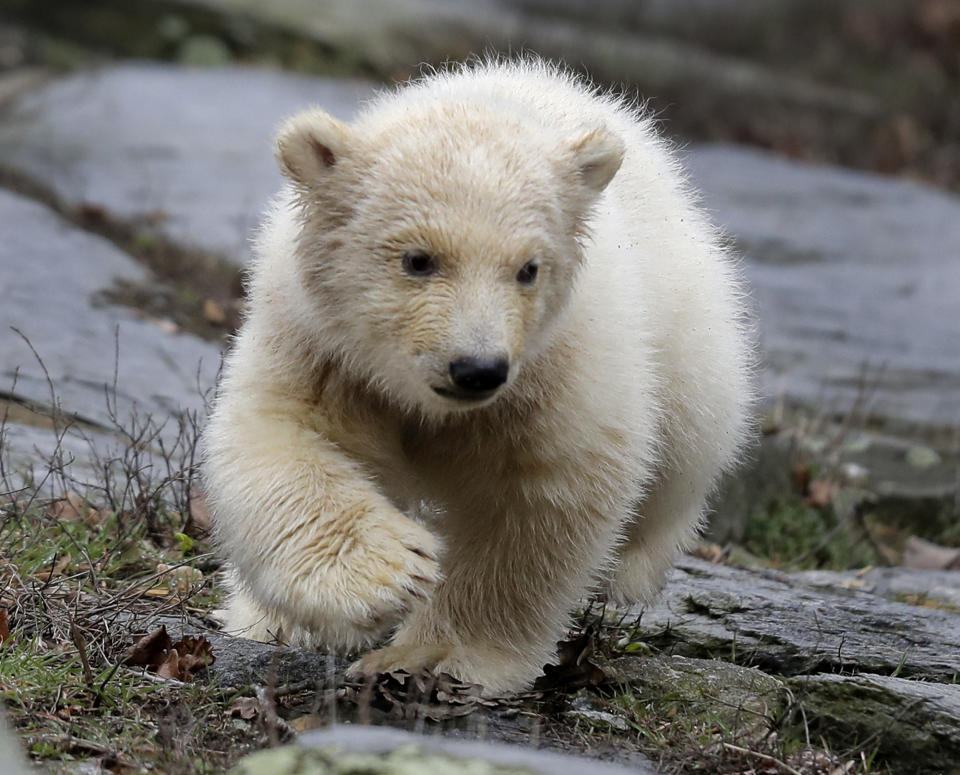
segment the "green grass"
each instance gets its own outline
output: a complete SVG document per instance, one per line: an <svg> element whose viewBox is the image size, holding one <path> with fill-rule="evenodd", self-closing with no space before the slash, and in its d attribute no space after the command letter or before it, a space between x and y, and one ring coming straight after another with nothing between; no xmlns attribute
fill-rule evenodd
<svg viewBox="0 0 960 775"><path fill-rule="evenodd" d="M752 515L746 525L743 544L747 551L766 559L774 565L811 568L840 569L862 567L877 562L877 555L852 523L842 525L832 504L820 507L809 506L801 496L791 493L774 500Z"/></svg>
<svg viewBox="0 0 960 775"><path fill-rule="evenodd" d="M54 771L69 770L69 762L97 757L128 771L151 769L167 772L219 772L245 752L262 746L265 740L255 725L231 718L226 710L233 697L210 682L163 682L120 663L137 616L151 614L162 606L173 612L208 613L220 600L210 574L190 589L167 584L157 565L188 565L206 559L206 543L182 535L183 516L161 508L146 521L143 511L111 512L84 503L77 509L37 500L24 510L8 509L0 522L0 606L9 610L11 631L0 649L0 697L33 758L46 762Z"/></svg>

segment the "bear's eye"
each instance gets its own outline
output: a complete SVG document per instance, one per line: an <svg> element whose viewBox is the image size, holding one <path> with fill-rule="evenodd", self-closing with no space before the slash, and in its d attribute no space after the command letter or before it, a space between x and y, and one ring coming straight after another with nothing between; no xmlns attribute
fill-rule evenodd
<svg viewBox="0 0 960 775"><path fill-rule="evenodd" d="M531 260L524 265L518 272L516 278L518 283L525 285L532 285L535 281L537 277L539 268L539 263L535 260Z"/></svg>
<svg viewBox="0 0 960 775"><path fill-rule="evenodd" d="M415 249L407 251L403 256L402 263L404 271L411 276L423 277L432 275L436 273L437 268L435 259L424 251Z"/></svg>

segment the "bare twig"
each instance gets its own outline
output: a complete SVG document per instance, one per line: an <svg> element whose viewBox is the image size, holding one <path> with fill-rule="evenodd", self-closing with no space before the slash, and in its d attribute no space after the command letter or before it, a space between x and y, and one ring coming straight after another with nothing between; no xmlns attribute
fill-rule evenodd
<svg viewBox="0 0 960 775"><path fill-rule="evenodd" d="M723 747L728 750L758 759L774 766L791 775L804 775L802 773L775 757L725 742L723 742Z"/></svg>

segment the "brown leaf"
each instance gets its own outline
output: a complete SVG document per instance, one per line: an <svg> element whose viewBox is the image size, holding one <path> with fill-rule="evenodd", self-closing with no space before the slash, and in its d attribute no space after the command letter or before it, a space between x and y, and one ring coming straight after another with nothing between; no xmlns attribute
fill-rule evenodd
<svg viewBox="0 0 960 775"><path fill-rule="evenodd" d="M809 485L811 480L811 472L808 466L800 461L795 461L792 467L790 476L792 483L796 492L805 495L807 494Z"/></svg>
<svg viewBox="0 0 960 775"><path fill-rule="evenodd" d="M77 494L73 492L66 492L59 499L51 503L47 511L47 516L56 520L60 520L72 522L80 520L83 516L86 508L83 499Z"/></svg>
<svg viewBox="0 0 960 775"><path fill-rule="evenodd" d="M809 482L807 495L805 501L808 505L814 508L822 508L831 504L839 490L839 486L837 482L829 479L815 479Z"/></svg>
<svg viewBox="0 0 960 775"><path fill-rule="evenodd" d="M297 732L303 732L314 729L319 729L328 726L329 722L323 717L315 715L307 715L296 718L289 722L290 726Z"/></svg>
<svg viewBox="0 0 960 775"><path fill-rule="evenodd" d="M215 662L211 643L203 636L196 637L186 636L174 643L163 625L160 628L142 637L131 646L123 660L124 664L143 667L163 678L170 678L187 682L192 681L196 674Z"/></svg>
<svg viewBox="0 0 960 775"><path fill-rule="evenodd" d="M231 705L228 709L227 713L229 717L246 719L247 720L255 718L261 711L259 700L253 697L238 697ZM296 726L296 721L292 722ZM297 731L304 731L299 729Z"/></svg>
<svg viewBox="0 0 960 775"><path fill-rule="evenodd" d="M436 721L468 715L482 703L480 696L482 689L479 685L464 683L445 673L436 675L426 670L412 675L401 669L393 672L364 677L362 681L348 681L345 690L345 698L364 708L372 707L386 712L394 719L408 719L425 718Z"/></svg>
<svg viewBox="0 0 960 775"><path fill-rule="evenodd" d="M956 0L929 0L918 7L916 16L918 23L922 30L932 37L936 38L957 39L960 35L960 2Z"/></svg>
<svg viewBox="0 0 960 775"><path fill-rule="evenodd" d="M226 314L223 308L217 301L207 298L203 304L203 315L207 322L217 326L222 325L226 322Z"/></svg>
<svg viewBox="0 0 960 775"><path fill-rule="evenodd" d="M204 670L215 661L210 642L203 636L196 637L186 636L172 646L179 656L179 667L182 681L192 681L196 673Z"/></svg>
<svg viewBox="0 0 960 775"><path fill-rule="evenodd" d="M207 537L211 532L213 525L212 516L208 507L205 495L202 491L194 488L190 494L190 522L185 532L192 537L202 539Z"/></svg>
<svg viewBox="0 0 960 775"><path fill-rule="evenodd" d="M164 625L160 628L142 637L132 645L123 659L123 663L127 665L145 667L156 670L165 659L172 646L172 641Z"/></svg>
<svg viewBox="0 0 960 775"><path fill-rule="evenodd" d="M89 227L103 227L109 223L109 218L108 211L100 205L86 203L82 203L73 208L72 214L75 220L82 225Z"/></svg>
<svg viewBox="0 0 960 775"><path fill-rule="evenodd" d="M170 650L166 655L162 663L157 666L156 673L159 677L178 680L182 680L180 665L180 658L177 650Z"/></svg>
<svg viewBox="0 0 960 775"><path fill-rule="evenodd" d="M50 570L40 571L33 574L34 577L44 582L48 582L52 578L63 575L64 571L71 565L72 558L69 552L67 552L57 558L57 560Z"/></svg>
<svg viewBox="0 0 960 775"><path fill-rule="evenodd" d="M700 541L697 545L690 553L694 556L708 561L715 564L724 562L729 557L729 549L718 544L706 541Z"/></svg>
<svg viewBox="0 0 960 775"><path fill-rule="evenodd" d="M535 680L534 689L538 691L571 691L590 686L600 686L606 677L602 670L590 660L593 652L594 630L589 628L581 634L568 640L558 642L558 665L544 665L544 675Z"/></svg>
<svg viewBox="0 0 960 775"><path fill-rule="evenodd" d="M0 608L0 646L10 638L8 612L6 608Z"/></svg>
<svg viewBox="0 0 960 775"><path fill-rule="evenodd" d="M910 568L932 570L938 569L953 570L960 570L960 548L946 547L939 545L915 536L910 536L904 546L902 565Z"/></svg>

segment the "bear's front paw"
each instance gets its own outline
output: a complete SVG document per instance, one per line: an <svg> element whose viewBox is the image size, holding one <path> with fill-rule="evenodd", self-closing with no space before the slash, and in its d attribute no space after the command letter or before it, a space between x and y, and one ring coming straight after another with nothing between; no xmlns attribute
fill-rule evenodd
<svg viewBox="0 0 960 775"><path fill-rule="evenodd" d="M434 671L451 653L454 647L448 643L433 643L417 645L393 645L371 651L350 666L347 672L347 676L355 679L361 677L403 670L410 673L415 673L425 669Z"/></svg>
<svg viewBox="0 0 960 775"><path fill-rule="evenodd" d="M368 527L364 532L360 544L342 558L339 580L331 586L339 590L344 614L358 634L357 642L368 642L399 622L416 604L427 601L441 578L438 555L440 548L438 540L426 529L404 516L398 514Z"/></svg>
<svg viewBox="0 0 960 775"><path fill-rule="evenodd" d="M348 677L356 678L401 670L411 673L429 670L437 674L448 674L461 681L482 685L484 696L494 696L524 690L540 672L538 661L491 646L466 646L441 642L404 645L393 645L372 651L350 666L347 673Z"/></svg>

